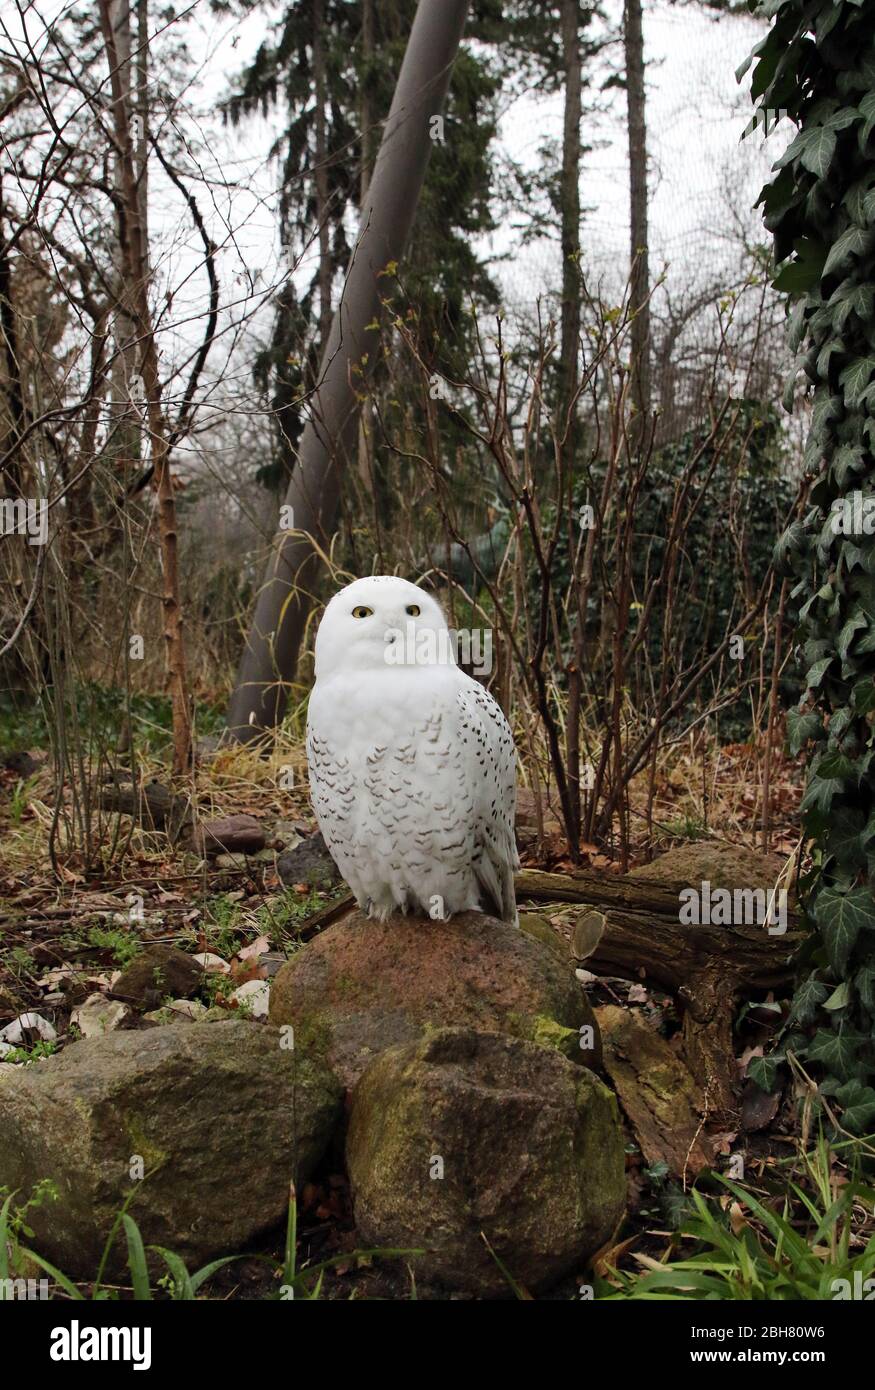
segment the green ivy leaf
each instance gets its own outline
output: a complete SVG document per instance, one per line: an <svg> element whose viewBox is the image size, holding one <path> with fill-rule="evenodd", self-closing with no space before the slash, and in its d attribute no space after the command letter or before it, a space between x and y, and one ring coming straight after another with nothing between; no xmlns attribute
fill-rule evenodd
<svg viewBox="0 0 875 1390"><path fill-rule="evenodd" d="M814 810L829 814L835 796L840 795L844 789L844 783L840 780L819 777L816 773L811 773L800 807L802 813Z"/></svg>
<svg viewBox="0 0 875 1390"><path fill-rule="evenodd" d="M870 676L854 684L851 694L852 705L855 713L863 716L875 710L875 681Z"/></svg>
<svg viewBox="0 0 875 1390"><path fill-rule="evenodd" d="M843 445L836 450L832 460L832 468L839 486L843 489L851 473L861 472L865 466L864 451L859 446Z"/></svg>
<svg viewBox="0 0 875 1390"><path fill-rule="evenodd" d="M859 631L867 628L867 621L865 615L858 611L850 616L842 628L837 638L837 651L840 658L844 663L847 659L850 649L856 635Z"/></svg>
<svg viewBox="0 0 875 1390"><path fill-rule="evenodd" d="M830 965L837 975L842 976L861 930L875 930L875 901L869 888L861 887L844 893L832 888L826 888L817 897L815 907L815 918L825 945Z"/></svg>
<svg viewBox="0 0 875 1390"><path fill-rule="evenodd" d="M818 712L813 711L801 713L797 710L789 710L786 717L789 750L792 757L796 756L808 740L822 738L825 734L822 717Z"/></svg>
<svg viewBox="0 0 875 1390"><path fill-rule="evenodd" d="M858 1052L868 1041L867 1035L846 1027L835 1033L819 1028L808 1052L809 1059L822 1063L826 1069L841 1080L847 1079L853 1071Z"/></svg>
<svg viewBox="0 0 875 1390"><path fill-rule="evenodd" d="M835 749L830 749L819 758L816 765L816 771L818 776L826 778L849 779L854 775L855 767L853 760L839 750Z"/></svg>
<svg viewBox="0 0 875 1390"><path fill-rule="evenodd" d="M854 975L854 986L862 1004L870 1014L875 1014L875 966L865 965Z"/></svg>
<svg viewBox="0 0 875 1390"><path fill-rule="evenodd" d="M836 1098L843 1109L843 1126L853 1133L860 1134L870 1132L875 1115L875 1090L856 1079L847 1082L836 1091Z"/></svg>
<svg viewBox="0 0 875 1390"><path fill-rule="evenodd" d="M804 133L801 160L802 166L819 178L824 178L828 172L837 148L837 138L834 130L824 125Z"/></svg>
<svg viewBox="0 0 875 1390"><path fill-rule="evenodd" d="M806 678L806 689L813 689L818 687L821 683L833 659L831 655L815 662L808 671Z"/></svg>
<svg viewBox="0 0 875 1390"><path fill-rule="evenodd" d="M837 238L826 258L822 273L824 277L848 264L853 257L861 256L868 248L870 241L870 234L867 230L852 226Z"/></svg>
<svg viewBox="0 0 875 1390"><path fill-rule="evenodd" d="M792 1023L807 1024L813 1021L818 1007L828 995L830 991L826 984L812 975L800 985L796 992L792 1002L788 1021Z"/></svg>
<svg viewBox="0 0 875 1390"><path fill-rule="evenodd" d="M746 1075L765 1093L771 1093L775 1088L779 1065L778 1059L773 1056L762 1057L754 1056L749 1059Z"/></svg>
<svg viewBox="0 0 875 1390"><path fill-rule="evenodd" d="M842 981L823 1003L822 1007L827 1010L832 1012L847 1007L851 1000L851 987L849 981Z"/></svg>
<svg viewBox="0 0 875 1390"><path fill-rule="evenodd" d="M827 849L830 854L834 855L840 865L854 867L859 863L862 853L863 814L854 808L842 807L835 814L830 823L827 842Z"/></svg>
<svg viewBox="0 0 875 1390"><path fill-rule="evenodd" d="M843 389L845 405L850 408L859 404L863 399L867 388L875 371L875 355L868 355L851 362L840 374L839 381Z"/></svg>
<svg viewBox="0 0 875 1390"><path fill-rule="evenodd" d="M868 92L860 101L858 109L859 113L864 119L864 123L858 135L860 149L864 152L867 140L875 125L875 92Z"/></svg>

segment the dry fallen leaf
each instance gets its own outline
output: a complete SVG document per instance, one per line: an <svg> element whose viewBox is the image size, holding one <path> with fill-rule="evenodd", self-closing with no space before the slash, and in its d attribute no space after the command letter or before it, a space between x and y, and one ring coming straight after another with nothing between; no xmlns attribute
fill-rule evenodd
<svg viewBox="0 0 875 1390"><path fill-rule="evenodd" d="M238 956L239 960L248 960L259 955L266 953L270 950L270 938L266 935L260 935L257 939L239 951Z"/></svg>

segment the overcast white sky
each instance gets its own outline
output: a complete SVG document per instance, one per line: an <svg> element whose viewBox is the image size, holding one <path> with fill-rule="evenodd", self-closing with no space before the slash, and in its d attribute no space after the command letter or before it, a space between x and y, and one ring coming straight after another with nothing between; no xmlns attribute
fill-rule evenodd
<svg viewBox="0 0 875 1390"><path fill-rule="evenodd" d="M645 5L649 151L651 175L651 269L656 273L667 260L671 276L689 280L703 262L713 267L724 253L722 189L729 173L738 186L737 205L747 213L770 162L784 145L780 129L765 146L760 134L738 144L751 110L745 94L735 83L734 70L762 34L762 24L749 18L716 20L692 8L655 0ZM224 248L219 258L224 297L238 314L250 292L246 272L263 271L262 286L276 282L278 252L275 210L276 172L266 157L281 117L255 118L236 130L225 129L214 113L216 101L228 91L231 76L250 60L279 8L257 10L243 19L215 16L206 0L194 0L180 26L198 67L186 99L193 118L185 129L206 172L220 175L232 185L209 196L200 189L198 199L214 240ZM628 259L628 178L624 121L625 94L615 92L610 114L584 135L596 148L586 157L581 193L588 211L584 234L585 259L592 274L605 276L618 287L624 281ZM156 293L175 286L173 312L177 332L164 338L164 353L198 336L190 318L204 311L206 276L195 268L201 251L183 203L158 170L151 175L150 221L165 250L155 263ZM531 95L516 102L503 120L502 141L517 160L534 166L544 136L561 136L561 98ZM513 304L528 306L558 282L558 247L542 242L524 249L498 271ZM11 35L20 29L19 12L5 0L0 0L0 11ZM488 245L496 253L506 252L514 234L504 227ZM38 11L45 19L64 10L52 2ZM270 311L266 308L257 321L266 333ZM31 9L31 25L38 27L37 12Z"/></svg>
<svg viewBox="0 0 875 1390"><path fill-rule="evenodd" d="M657 1L645 4L645 41L647 58L648 144L651 178L651 268L656 271L667 261L670 277L690 277L696 265L716 266L726 252L722 238L726 217L721 205L727 180L737 189L739 210L746 215L784 138L781 129L765 143L759 133L739 143L751 110L747 94L735 82L734 71L762 35L763 24L748 17L716 19L694 8ZM581 193L588 212L584 235L585 257L592 270L618 281L624 277L628 256L628 178L624 93L614 91L610 113L584 135L596 147L586 156ZM214 132L213 147L226 171L236 169L263 192L265 205L249 207L242 193L232 209L237 243L251 264L272 273L276 248L275 223L271 207L276 172L263 162L277 119L251 121L239 132ZM187 23L191 47L205 56L195 97L208 126L215 125L208 113L216 98L227 90L228 76L253 55L268 24L262 11L241 22L218 21L202 0ZM511 154L530 168L536 165L542 139L561 136L562 98L531 95L516 102L503 121L502 140ZM497 273L513 301L530 304L558 281L558 248L544 243L525 248ZM504 227L485 244L496 253L506 252L514 235ZM609 0L616 13L620 0Z"/></svg>

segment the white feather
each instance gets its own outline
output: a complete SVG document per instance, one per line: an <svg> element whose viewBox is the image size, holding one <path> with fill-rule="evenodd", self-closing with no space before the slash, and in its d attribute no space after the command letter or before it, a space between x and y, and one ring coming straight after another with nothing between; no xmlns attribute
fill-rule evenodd
<svg viewBox="0 0 875 1390"><path fill-rule="evenodd" d="M456 665L446 641L446 622L436 600L418 587L391 576L354 581L331 600L323 617L316 641L316 680L309 703L307 747L312 802L327 845L363 911L382 919L394 911L418 911L437 919L483 907L507 921L517 921L512 877L518 862L514 838L515 752L510 727L494 698ZM401 650L390 637L400 631L411 641ZM353 618L353 609L372 609L369 616ZM422 611L413 618L406 610L415 604Z"/></svg>

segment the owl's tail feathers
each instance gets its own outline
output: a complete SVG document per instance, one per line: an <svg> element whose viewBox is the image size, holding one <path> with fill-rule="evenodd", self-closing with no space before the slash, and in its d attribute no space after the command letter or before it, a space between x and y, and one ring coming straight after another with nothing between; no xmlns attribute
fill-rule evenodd
<svg viewBox="0 0 875 1390"><path fill-rule="evenodd" d="M476 868L477 877L482 888L487 910L492 912L502 921L518 926L519 922L515 899L514 872L512 865L508 861L497 862L485 854Z"/></svg>

